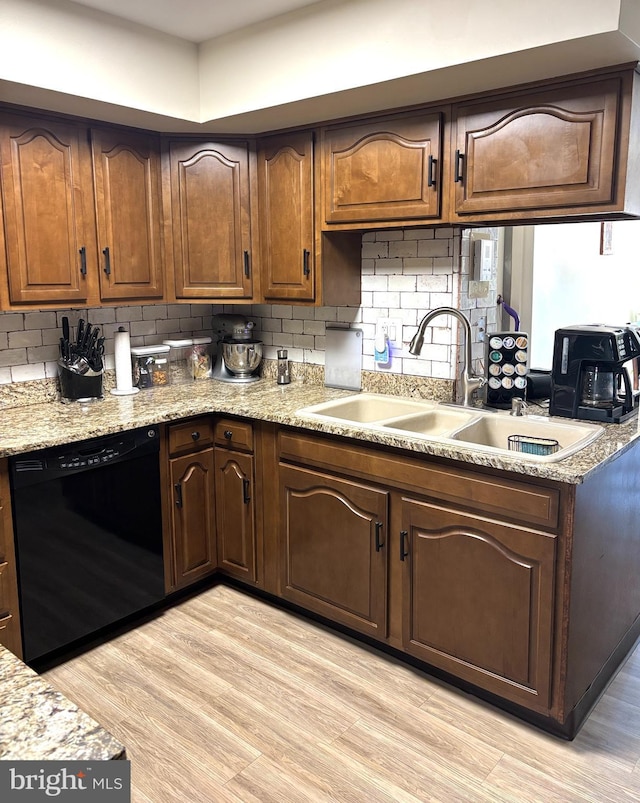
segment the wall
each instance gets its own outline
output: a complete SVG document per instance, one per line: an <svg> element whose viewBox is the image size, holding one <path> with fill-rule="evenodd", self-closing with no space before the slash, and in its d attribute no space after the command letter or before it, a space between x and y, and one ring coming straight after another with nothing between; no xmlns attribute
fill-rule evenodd
<svg viewBox="0 0 640 803"><path fill-rule="evenodd" d="M154 344L165 340L212 334L211 319L216 312L234 312L248 317L255 322L257 335L264 343L264 356L275 360L277 348L287 348L291 361L319 365L325 364L325 326L355 326L363 330L363 368L399 374L453 378L456 373L457 327L451 328L452 320L444 317L428 330L420 358L409 355L407 346L425 312L437 306L456 306L466 310L474 326L476 370L481 370L480 360L484 349L476 323L481 316L495 319L495 275L486 301L468 299L469 235L450 228L380 231L362 235L362 305L358 307L317 307L286 305L227 306L166 304L65 310L0 313L0 385L55 377L62 317L67 314L73 327L81 316L100 328L106 339L107 367L113 367L113 335L120 325L126 325L130 332L132 345ZM374 362L375 323L379 317L401 318L403 348L393 351L389 366L379 367Z"/></svg>
<svg viewBox="0 0 640 803"><path fill-rule="evenodd" d="M535 3L506 3L502 0L459 0L453 11L439 0L328 0L198 45L64 0L1 0L0 15L0 100L163 130L197 130L202 122L220 133L262 131L375 110L428 101L640 59L640 17L636 0L539 0Z"/></svg>

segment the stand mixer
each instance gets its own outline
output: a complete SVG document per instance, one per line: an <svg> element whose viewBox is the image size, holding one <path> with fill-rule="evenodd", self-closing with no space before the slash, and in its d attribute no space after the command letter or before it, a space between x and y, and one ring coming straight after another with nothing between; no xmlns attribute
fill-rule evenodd
<svg viewBox="0 0 640 803"><path fill-rule="evenodd" d="M259 380L258 369L261 363L263 350L262 342L251 337L254 323L239 315L222 313L213 317L212 327L218 336L218 349L216 362L212 374L212 378L221 381L236 383L247 383Z"/></svg>

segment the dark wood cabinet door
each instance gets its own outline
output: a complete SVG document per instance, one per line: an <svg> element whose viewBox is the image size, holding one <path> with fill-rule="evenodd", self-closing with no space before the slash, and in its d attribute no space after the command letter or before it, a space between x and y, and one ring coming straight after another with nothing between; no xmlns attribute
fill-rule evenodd
<svg viewBox="0 0 640 803"><path fill-rule="evenodd" d="M0 185L4 214L5 238L9 286L9 298L12 303L84 303L90 295L87 271L96 272L95 240L89 152L86 143L86 128L74 125L3 114L0 118Z"/></svg>
<svg viewBox="0 0 640 803"><path fill-rule="evenodd" d="M215 473L217 532L217 558L218 568L228 574L252 583L256 581L255 498L255 488L253 456L221 448L215 448Z"/></svg>
<svg viewBox="0 0 640 803"><path fill-rule="evenodd" d="M7 458L0 460L0 643L20 658L22 658L22 645L18 593L17 575L8 468Z"/></svg>
<svg viewBox="0 0 640 803"><path fill-rule="evenodd" d="M100 295L103 300L132 299L139 298L154 299L163 297L163 262L161 232L162 218L160 154L159 137L93 129L91 133L94 171L100 269Z"/></svg>
<svg viewBox="0 0 640 803"><path fill-rule="evenodd" d="M494 101L463 104L453 108L457 135L457 156L454 160L455 210L458 215L593 206L614 201L617 129L622 83L616 78L516 96L510 95Z"/></svg>
<svg viewBox="0 0 640 803"><path fill-rule="evenodd" d="M249 178L249 148L246 142L228 143L171 141L169 148L170 160L174 277L176 298L213 299L232 299L251 298L253 292L251 242Z"/></svg>
<svg viewBox="0 0 640 803"><path fill-rule="evenodd" d="M403 498L401 548L404 563L403 590L403 643L406 651L462 679L513 701L541 711L548 710L550 703L556 538L550 535L457 512L431 504Z"/></svg>
<svg viewBox="0 0 640 803"><path fill-rule="evenodd" d="M260 141L258 155L259 206L262 255L261 268L263 272L263 294L266 299L280 299L313 300L315 292L315 275L313 184L313 132L304 132L300 134L267 138Z"/></svg>
<svg viewBox="0 0 640 803"><path fill-rule="evenodd" d="M440 160L442 129L440 113L420 113L394 116L370 121L357 125L331 127L322 130L322 149L324 184L324 219L326 224L363 223L381 221L408 221L418 219L437 219L441 213Z"/></svg>
<svg viewBox="0 0 640 803"><path fill-rule="evenodd" d="M350 627L379 638L386 637L387 624L386 613L388 556L387 529L388 493L377 488L329 476L316 471L280 465L281 496L282 594L284 598Z"/></svg>
<svg viewBox="0 0 640 803"><path fill-rule="evenodd" d="M172 529L176 583L177 588L182 587L212 572L216 567L215 510L214 483L214 460L213 449L209 448L199 452L170 460L170 476L172 500Z"/></svg>

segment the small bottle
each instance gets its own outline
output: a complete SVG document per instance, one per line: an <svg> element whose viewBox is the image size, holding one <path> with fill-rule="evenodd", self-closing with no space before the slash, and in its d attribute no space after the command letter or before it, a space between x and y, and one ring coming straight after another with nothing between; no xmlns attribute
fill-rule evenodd
<svg viewBox="0 0 640 803"><path fill-rule="evenodd" d="M288 358L288 353L286 349L279 349L277 353L278 360L277 373L277 384L282 385L289 384L291 380Z"/></svg>

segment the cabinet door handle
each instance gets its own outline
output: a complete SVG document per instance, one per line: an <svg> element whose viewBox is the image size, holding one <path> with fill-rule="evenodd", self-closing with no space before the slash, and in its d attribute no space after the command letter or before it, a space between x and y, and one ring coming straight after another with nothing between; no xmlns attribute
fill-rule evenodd
<svg viewBox="0 0 640 803"><path fill-rule="evenodd" d="M310 276L310 251L306 249L303 249L303 273L306 277Z"/></svg>
<svg viewBox="0 0 640 803"><path fill-rule="evenodd" d="M191 433L191 436L194 441L195 441L199 440L200 436L200 432L199 431L195 431Z"/></svg>
<svg viewBox="0 0 640 803"><path fill-rule="evenodd" d="M408 538L408 531L400 531L400 560L404 561L409 554L409 550L405 550L405 545Z"/></svg>
<svg viewBox="0 0 640 803"><path fill-rule="evenodd" d="M434 187L436 184L436 172L437 160L430 154L428 162L428 178L427 187Z"/></svg>
<svg viewBox="0 0 640 803"><path fill-rule="evenodd" d="M242 479L243 489L243 500L244 504L248 504L251 500L250 493L250 483L249 479Z"/></svg>
<svg viewBox="0 0 640 803"><path fill-rule="evenodd" d="M250 266L250 258L249 251L245 250L243 253L244 267L244 271L245 277L249 278L251 273Z"/></svg>
<svg viewBox="0 0 640 803"><path fill-rule="evenodd" d="M175 501L177 507L182 508L183 504L182 492L182 488L181 483L177 482L179 483L175 483L174 487L176 498L176 503Z"/></svg>
<svg viewBox="0 0 640 803"><path fill-rule="evenodd" d="M458 183L463 181L463 171L464 155L458 148L455 153L455 169L454 182Z"/></svg>
<svg viewBox="0 0 640 803"><path fill-rule="evenodd" d="M104 271L107 276L111 275L110 254L110 250L107 246L102 252L105 258L105 262Z"/></svg>
<svg viewBox="0 0 640 803"><path fill-rule="evenodd" d="M384 547L384 543L381 539L381 535L383 526L383 522L377 521L375 524L375 548L377 553Z"/></svg>
<svg viewBox="0 0 640 803"><path fill-rule="evenodd" d="M82 276L86 276L87 272L86 251L86 247L82 246L79 250L80 258L80 272Z"/></svg>
<svg viewBox="0 0 640 803"><path fill-rule="evenodd" d="M224 433L224 438L228 440L231 440L233 436L233 432L230 430L225 430Z"/></svg>

